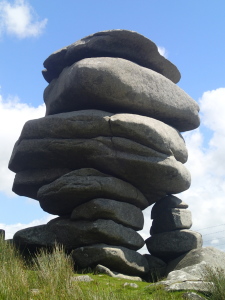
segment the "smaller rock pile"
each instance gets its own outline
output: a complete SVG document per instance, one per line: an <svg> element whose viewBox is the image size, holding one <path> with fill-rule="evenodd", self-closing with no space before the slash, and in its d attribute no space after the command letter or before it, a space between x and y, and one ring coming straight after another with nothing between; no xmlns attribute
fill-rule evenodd
<svg viewBox="0 0 225 300"><path fill-rule="evenodd" d="M151 236L146 241L146 245L150 253L155 256L158 257L167 262L172 260L177 257L193 249L200 248L202 245L202 238L200 234L196 232L189 230L191 228L192 224L191 212L187 209L188 205L180 199L172 195L163 198L156 202L152 209L151 214L151 219L153 219L152 225L150 231Z"/></svg>

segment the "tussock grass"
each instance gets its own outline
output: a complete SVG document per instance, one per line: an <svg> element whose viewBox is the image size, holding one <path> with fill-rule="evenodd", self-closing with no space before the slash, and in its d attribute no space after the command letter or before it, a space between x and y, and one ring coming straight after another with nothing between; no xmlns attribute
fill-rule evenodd
<svg viewBox="0 0 225 300"><path fill-rule="evenodd" d="M26 264L18 252L10 243L5 241L0 236L0 300L90 300L176 300L183 299L182 292L178 292L170 293L165 291L159 286L155 287L149 283L145 282L136 282L138 288L129 287L129 286L124 287L125 279L112 278L106 275L94 275L91 273L87 274L94 279L90 282L78 282L70 279L79 275L74 273L73 264L71 257L66 255L62 247L56 245L52 253L42 250L32 258L32 263ZM223 300L224 298L211 298Z"/></svg>
<svg viewBox="0 0 225 300"><path fill-rule="evenodd" d="M210 282L213 283L209 285L210 295L209 297L208 295L208 299L213 300L225 300L225 271L220 268L213 269L211 268L206 267L205 272L205 280L206 282Z"/></svg>

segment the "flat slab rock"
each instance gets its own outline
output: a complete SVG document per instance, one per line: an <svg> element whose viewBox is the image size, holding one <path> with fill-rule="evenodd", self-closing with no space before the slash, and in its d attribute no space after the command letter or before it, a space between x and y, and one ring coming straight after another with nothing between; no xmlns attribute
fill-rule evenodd
<svg viewBox="0 0 225 300"><path fill-rule="evenodd" d="M184 209L188 208L188 204L187 204L183 201L177 197L173 195L169 195L167 196L162 198L155 203L152 208L151 213L151 219L154 219L158 217L162 212L163 211L174 208Z"/></svg>
<svg viewBox="0 0 225 300"><path fill-rule="evenodd" d="M46 115L55 114L70 111L85 109L99 109L117 113L131 113L138 114L154 118L174 127L180 131L185 131L194 129L198 127L200 123L198 113L199 109L198 104L179 87L163 76L149 69L145 68L126 60L119 58L102 57L98 58L86 58L63 70L59 77L51 82L44 91L44 99L46 106Z"/></svg>
<svg viewBox="0 0 225 300"><path fill-rule="evenodd" d="M13 153L8 167L15 172L25 171L31 169L44 169L57 167L62 168L78 169L83 168L94 168L130 183L142 192L148 200L150 205L167 194L179 193L189 188L191 179L190 174L184 165L175 159L173 155L169 156L135 142L128 139L117 137L99 137L90 139L41 139L23 140L15 145Z"/></svg>
<svg viewBox="0 0 225 300"><path fill-rule="evenodd" d="M144 217L141 209L131 204L117 201L109 199L98 198L87 202L81 205L76 207L73 211L71 215L71 220L88 220L105 219L109 219L135 230L139 230L143 229L144 221Z"/></svg>
<svg viewBox="0 0 225 300"><path fill-rule="evenodd" d="M56 239L56 235L52 232L49 229L47 225L37 225L39 226L35 226L23 229L16 232L13 237L13 243L23 251L35 252L38 249L48 247L53 247L55 243Z"/></svg>
<svg viewBox="0 0 225 300"><path fill-rule="evenodd" d="M148 272L149 270L148 264L146 259L139 253L121 246L112 246L105 244L90 245L92 246L78 248L72 251L72 256L75 262L79 267L84 268L89 267L93 267L99 264L104 265L112 271L114 271L128 275L135 276L142 276Z"/></svg>
<svg viewBox="0 0 225 300"><path fill-rule="evenodd" d="M202 237L199 233L189 230L185 229L183 230L178 230L167 232L156 234L152 236L145 241L148 251L153 255L162 259L167 262L172 260L193 249L200 248L202 247Z"/></svg>
<svg viewBox="0 0 225 300"><path fill-rule="evenodd" d="M95 138L101 136L126 138L145 146L168 155L172 155L179 161L183 163L187 161L188 154L184 140L180 133L172 127L156 119L134 114L128 114L124 113L114 115L108 112L97 110L83 110L79 111L76 111L51 115L26 122L19 138L18 143L25 139L44 139L48 138L69 139Z"/></svg>
<svg viewBox="0 0 225 300"><path fill-rule="evenodd" d="M99 32L88 36L78 41L51 54L44 62L44 66L47 70L42 71L44 78L49 82L53 79L59 76L63 69L82 59L89 57L120 57L131 61L160 73L171 80L176 83L180 80L180 73L176 67L169 61L159 54L157 47L154 42L153 42L139 33L132 31L117 29L119 30L111 30Z"/></svg>
<svg viewBox="0 0 225 300"><path fill-rule="evenodd" d="M162 209L161 214L157 215L153 220L150 231L151 236L152 235L164 232L167 232L180 229L190 229L192 225L192 218L191 211L190 211L186 209L174 208L170 208L172 209L163 210Z"/></svg>
<svg viewBox="0 0 225 300"><path fill-rule="evenodd" d="M41 207L46 211L52 214L57 214L62 215L71 214L74 208L95 198L105 198L129 203L134 205L143 209L148 206L148 202L141 192L129 183L114 177L108 175L91 168L86 168L82 169L76 170L64 175L51 183L40 188L37 197L40 202Z"/></svg>
<svg viewBox="0 0 225 300"><path fill-rule="evenodd" d="M17 231L12 240L23 249L28 249L32 251L42 247L54 247L55 243L62 244L67 250L71 250L83 246L99 243L106 243L110 245L117 245L126 247L130 249L137 250L144 246L144 241L138 233L132 229L116 223L110 220L99 219L93 222L87 221L72 221L66 218L60 218L60 217L50 221L48 224L36 226Z"/></svg>
<svg viewBox="0 0 225 300"><path fill-rule="evenodd" d="M59 217L50 221L47 225L49 229L56 237L57 243L62 244L68 249L73 249L78 247L100 243L106 243L112 245L117 245L129 248L129 249L136 250L140 249L144 245L144 241L142 237L134 230L117 223L111 220L99 219L95 221L84 221L86 220L73 221Z"/></svg>
<svg viewBox="0 0 225 300"><path fill-rule="evenodd" d="M71 169L67 168L52 168L48 169L34 169L23 171L16 173L13 184L12 191L18 195L23 196L25 196L37 200L37 193L40 188L44 185L48 184L62 176L72 171Z"/></svg>
<svg viewBox="0 0 225 300"><path fill-rule="evenodd" d="M94 270L95 274L105 274L111 277L116 278L129 280L138 281L142 281L141 277L135 276L130 276L126 275L116 272L111 271L110 269L102 265L98 264L95 268Z"/></svg>

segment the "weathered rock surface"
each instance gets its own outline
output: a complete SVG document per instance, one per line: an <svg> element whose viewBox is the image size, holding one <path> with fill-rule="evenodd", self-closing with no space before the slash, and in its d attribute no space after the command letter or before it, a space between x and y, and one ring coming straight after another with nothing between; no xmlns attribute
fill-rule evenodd
<svg viewBox="0 0 225 300"><path fill-rule="evenodd" d="M94 138L99 136L118 137L126 138L141 144L150 148L168 155L173 155L179 162L186 163L188 155L184 140L178 131L172 127L160 121L151 118L133 114L114 114L98 110L82 110L80 111L76 111L48 116L26 122L21 133L18 143L24 139L43 139L47 138L60 139ZM48 129L52 127L52 131Z"/></svg>
<svg viewBox="0 0 225 300"><path fill-rule="evenodd" d="M91 139L60 139L24 140L15 146L9 165L10 169L16 172L23 171L29 169L50 168L57 166L60 168L68 168L77 169L91 167L126 181L138 188L146 197L151 204L167 194L175 193L179 193L189 188L190 184L190 174L186 168L172 156L165 155L140 144L127 139L116 137L109 138L107 137L99 137Z"/></svg>
<svg viewBox="0 0 225 300"><path fill-rule="evenodd" d="M24 196L38 200L37 199L37 193L40 188L44 185L48 184L60 177L72 171L71 169L65 168L54 168L50 169L36 169L18 172L15 176L12 191L21 196Z"/></svg>
<svg viewBox="0 0 225 300"><path fill-rule="evenodd" d="M130 276L126 275L116 272L111 271L110 269L102 265L98 264L95 268L94 272L96 273L94 274L100 274L98 273L105 274L111 277L123 279L137 281L141 281L143 280L139 277L135 276Z"/></svg>
<svg viewBox="0 0 225 300"><path fill-rule="evenodd" d="M82 220L78 221L73 221L59 217L50 221L48 225L49 230L54 233L56 237L59 244L63 244L67 249L74 249L83 246L96 244L101 243L106 243L110 245L116 245L126 247L130 249L137 250L144 246L144 242L143 238L136 232L132 229L116 223L114 221L110 220L99 219L95 221L86 221Z"/></svg>
<svg viewBox="0 0 225 300"><path fill-rule="evenodd" d="M206 247L202 248L194 249L183 255L182 255L175 259L169 262L166 272L168 275L171 271L176 270L184 270L184 268L186 272L191 272L187 270L189 266L193 274L193 269L196 265L198 268L198 274L196 275L200 276L201 274L205 274L205 272L206 266L215 270L217 269L221 269L225 272L225 252L222 251L213 247Z"/></svg>
<svg viewBox="0 0 225 300"><path fill-rule="evenodd" d="M149 270L148 264L146 259L139 253L121 246L112 246L104 244L96 244L98 245L93 245L85 247L78 248L72 251L72 255L75 262L79 267L84 268L89 267L94 267L99 264L103 265L113 271L119 272L127 275L142 276L148 272Z"/></svg>
<svg viewBox="0 0 225 300"><path fill-rule="evenodd" d="M23 229L16 232L13 237L13 243L22 250L27 250L31 252L35 252L36 250L41 248L52 247L54 246L57 239L56 235L54 233L50 231L48 226L46 225L37 225L39 226L35 226Z"/></svg>
<svg viewBox="0 0 225 300"><path fill-rule="evenodd" d="M141 192L140 192L134 187L128 183L119 179L90 168L76 170L64 175L51 183L40 188L38 192L38 199L42 208L46 211L52 214L57 214L61 215L70 214L73 210L76 207L95 198L106 198L119 201L131 203L140 208L145 208L148 206L148 202Z"/></svg>
<svg viewBox="0 0 225 300"><path fill-rule="evenodd" d="M150 230L150 234L152 235L164 232L167 232L179 229L190 229L192 225L192 220L191 211L190 211L186 209L172 208L163 211L153 219L152 225Z"/></svg>
<svg viewBox="0 0 225 300"><path fill-rule="evenodd" d="M162 198L153 205L151 212L151 219L155 219L158 216L164 211L168 209L175 208L185 209L188 208L188 205L180 199L177 197L173 195L169 195L167 196Z"/></svg>
<svg viewBox="0 0 225 300"><path fill-rule="evenodd" d="M135 230L139 230L143 229L144 221L143 213L140 208L138 208L134 205L113 200L108 199L98 198L99 199L94 199L79 206L74 209L71 215L71 220L89 220L106 219L110 219L118 223L131 228Z"/></svg>
<svg viewBox="0 0 225 300"><path fill-rule="evenodd" d="M71 250L79 247L93 244L106 242L110 245L117 245L126 247L130 249L137 250L144 246L144 241L140 235L135 231L122 225L116 223L110 220L104 220L100 219L93 222L87 221L71 221L67 218L57 218L52 220L46 225L41 225L32 227L17 231L13 238L13 242L22 249L29 249L31 252L42 247L54 247L56 243L64 245L66 250Z"/></svg>
<svg viewBox="0 0 225 300"><path fill-rule="evenodd" d="M167 262L193 249L201 248L202 244L202 239L201 234L196 232L184 229L185 230L178 230L156 234L152 236L145 241L149 252L153 255L162 259Z"/></svg>
<svg viewBox="0 0 225 300"><path fill-rule="evenodd" d="M203 272L203 268L201 267L205 266L205 264L201 263L196 265L189 267L191 266L181 269L183 270L178 270L170 272L165 280L156 283L156 285L163 285L167 291L172 291L193 290L201 292L211 292L211 291L213 287L213 283L207 281L205 277L204 276L205 272Z"/></svg>
<svg viewBox="0 0 225 300"><path fill-rule="evenodd" d="M99 109L117 113L124 112L138 114L155 118L168 124L181 131L193 130L199 126L199 118L198 114L199 108L197 103L181 89L165 77L153 71L123 59L107 57L99 58L86 58L63 70L58 79L53 80L45 90L44 95L44 99L46 106L46 115L56 114L63 112L85 109Z"/></svg>
<svg viewBox="0 0 225 300"><path fill-rule="evenodd" d="M53 79L59 76L59 75L65 67L69 66L78 61L90 57L120 57L134 62L144 67L149 68L163 75L176 83L180 80L180 73L176 67L169 61L159 54L157 47L154 42L153 42L137 32L125 30L110 30L96 33L88 36L74 43L51 54L44 62L44 67L48 70L44 70L43 74L45 79L49 82Z"/></svg>

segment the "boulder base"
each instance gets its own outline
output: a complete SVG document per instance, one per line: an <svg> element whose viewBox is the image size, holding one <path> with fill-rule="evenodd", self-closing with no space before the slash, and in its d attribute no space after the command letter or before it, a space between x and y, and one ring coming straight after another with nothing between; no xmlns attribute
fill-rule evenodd
<svg viewBox="0 0 225 300"><path fill-rule="evenodd" d="M79 267L83 268L90 267L88 266L94 267L99 264L103 265L113 271L119 272L127 275L138 276L142 276L148 272L149 268L147 260L143 256L137 252L131 250L124 247L118 246L112 246L104 244L98 244L96 245L90 245L92 246L78 248L72 251L72 256L75 262Z"/></svg>

